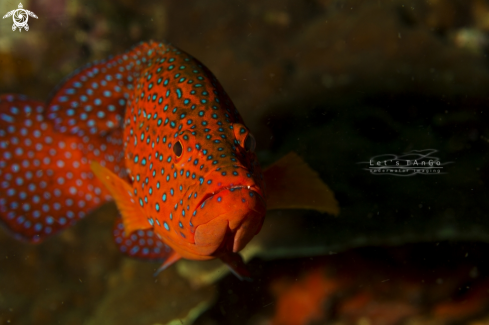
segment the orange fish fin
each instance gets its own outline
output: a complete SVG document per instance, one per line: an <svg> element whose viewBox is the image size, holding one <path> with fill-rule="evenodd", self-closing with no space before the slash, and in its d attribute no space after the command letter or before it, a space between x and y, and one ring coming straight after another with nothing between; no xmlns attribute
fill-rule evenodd
<svg viewBox="0 0 489 325"><path fill-rule="evenodd" d="M156 276L157 275L164 270L182 258L181 257L177 252L174 251L173 250L164 262L158 269L155 273L154 275Z"/></svg>
<svg viewBox="0 0 489 325"><path fill-rule="evenodd" d="M233 253L229 252L224 255L220 256L220 259L229 267L233 274L241 280L252 281L249 271L248 271L244 262L240 254L236 253Z"/></svg>
<svg viewBox="0 0 489 325"><path fill-rule="evenodd" d="M317 173L312 169L295 152L291 152L263 171L264 175L267 192L267 209L310 209L328 213L335 215L339 215L339 207L333 193L326 184L322 181Z"/></svg>
<svg viewBox="0 0 489 325"><path fill-rule="evenodd" d="M141 229L148 229L152 227L148 220L144 216L144 212L135 201L135 198L133 194L133 190L130 184L123 180L106 168L95 161L91 161L90 167L99 180L105 185L113 197L122 216L126 235L130 234L134 231Z"/></svg>

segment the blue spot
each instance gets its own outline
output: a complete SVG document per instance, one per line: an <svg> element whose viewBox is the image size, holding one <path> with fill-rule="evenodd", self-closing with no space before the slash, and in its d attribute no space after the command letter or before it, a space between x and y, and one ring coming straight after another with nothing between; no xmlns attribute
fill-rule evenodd
<svg viewBox="0 0 489 325"><path fill-rule="evenodd" d="M219 202L223 201L222 200L222 197L218 197L217 200Z"/></svg>
<svg viewBox="0 0 489 325"><path fill-rule="evenodd" d="M165 220L164 225L165 228L168 232L170 229L170 228L166 221Z"/></svg>

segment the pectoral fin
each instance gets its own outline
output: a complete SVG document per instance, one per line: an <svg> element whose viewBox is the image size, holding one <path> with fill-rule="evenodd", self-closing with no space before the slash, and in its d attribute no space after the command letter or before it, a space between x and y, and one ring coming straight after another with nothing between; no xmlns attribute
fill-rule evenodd
<svg viewBox="0 0 489 325"><path fill-rule="evenodd" d="M91 168L94 173L110 192L113 197L122 216L124 226L126 235L130 234L134 231L142 229L148 229L152 227L148 221L144 216L144 212L139 205L135 203L135 197L131 185L95 161L91 161Z"/></svg>
<svg viewBox="0 0 489 325"><path fill-rule="evenodd" d="M339 207L333 193L326 184L322 181L317 173L312 169L296 153L291 152L279 160L264 171L264 175L267 191L267 209L310 209L328 213L335 215L339 215Z"/></svg>
<svg viewBox="0 0 489 325"><path fill-rule="evenodd" d="M233 253L229 252L224 255L220 256L220 259L229 267L233 274L241 280L244 280L250 282L252 281L250 274L246 267L244 262L240 254L238 253Z"/></svg>
<svg viewBox="0 0 489 325"><path fill-rule="evenodd" d="M154 274L155 276L176 262L181 259L181 257L177 252L173 251L172 251L167 258Z"/></svg>

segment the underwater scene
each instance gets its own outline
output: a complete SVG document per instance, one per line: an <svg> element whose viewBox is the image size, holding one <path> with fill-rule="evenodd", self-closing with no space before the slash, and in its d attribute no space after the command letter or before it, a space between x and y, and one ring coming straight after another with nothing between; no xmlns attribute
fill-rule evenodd
<svg viewBox="0 0 489 325"><path fill-rule="evenodd" d="M184 1L0 0L0 155L0 324L128 325L320 325L398 325L489 324L489 117L489 0L190 0Z"/></svg>

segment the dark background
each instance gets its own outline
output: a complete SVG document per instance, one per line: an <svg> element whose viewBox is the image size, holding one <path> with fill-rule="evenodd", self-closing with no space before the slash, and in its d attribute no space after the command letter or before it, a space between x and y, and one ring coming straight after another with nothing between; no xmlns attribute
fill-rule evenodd
<svg viewBox="0 0 489 325"><path fill-rule="evenodd" d="M279 275L273 272L279 267L283 275L305 272L314 266L299 268L302 262L279 259L340 253L335 263L348 266L350 256L358 256L363 261L350 267L362 273L374 274L388 263L401 279L407 263L422 274L442 268L460 284L468 277L483 283L488 278L480 266L474 278L469 272L485 260L489 238L488 208L489 152L487 113L489 77L489 2L484 0L348 1L344 0L194 1L96 1L32 0L23 2L24 8L35 12L40 19L29 18L30 31L12 32L10 18L0 21L0 93L20 93L45 101L55 86L75 69L91 61L123 52L143 40L167 41L195 56L215 73L257 138L259 155L265 166L291 150L298 152L333 190L342 210L338 218L311 212L286 212L288 218L272 213L267 221L279 231L264 240L264 252L249 266L267 285L256 286L254 298L273 301L270 285ZM122 258L111 243L110 228L116 210L109 205L66 232L35 247L20 243L0 232L0 324L164 324L173 319L183 319L192 308L198 314L216 302L228 300L225 293L237 286L241 297L250 297L249 288L228 277L218 285L193 288L172 268L156 279L151 276L154 265ZM370 175L359 163L379 154L401 154L411 150L432 148L443 163L451 161L442 175L402 177ZM252 324L274 318L274 305L264 312L248 298L235 301L236 310L250 306L237 320L231 317L238 311L221 312L219 302L200 320L200 324L240 323ZM398 297L419 309L405 317L436 317L431 308L440 302L454 300L457 284L436 299L411 301L399 293ZM321 319L355 323L368 313L341 319L341 312L330 312ZM0 2L2 13L17 8L18 2L10 0ZM484 316L479 310L459 318L456 322ZM452 263L466 265L467 271L450 273ZM485 305L486 295L473 300ZM327 258L318 265L334 263ZM442 254L434 248L441 242ZM450 323L451 317L436 320ZM398 324L399 318L384 324Z"/></svg>

